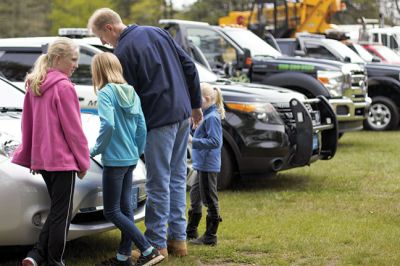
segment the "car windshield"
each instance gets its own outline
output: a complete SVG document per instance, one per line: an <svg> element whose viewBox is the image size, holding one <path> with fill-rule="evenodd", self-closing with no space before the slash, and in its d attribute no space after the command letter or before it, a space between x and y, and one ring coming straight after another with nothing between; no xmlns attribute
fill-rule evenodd
<svg viewBox="0 0 400 266"><path fill-rule="evenodd" d="M200 82L216 82L218 79L217 75L216 75L212 72L208 70L204 67L198 63L196 63L196 67L199 74Z"/></svg>
<svg viewBox="0 0 400 266"><path fill-rule="evenodd" d="M379 54L386 60L390 62L400 62L400 56L394 52L394 51L389 48L385 46L379 45L374 46L374 47Z"/></svg>
<svg viewBox="0 0 400 266"><path fill-rule="evenodd" d="M373 58L373 54L372 56L365 48L358 44L353 44L354 47L360 56L362 58L367 62L372 62Z"/></svg>
<svg viewBox="0 0 400 266"><path fill-rule="evenodd" d="M344 44L342 42L335 40L325 40L331 47L340 53L340 54L343 58L347 57L350 58L352 64L353 63L364 63L365 61L356 53Z"/></svg>
<svg viewBox="0 0 400 266"><path fill-rule="evenodd" d="M0 101L0 108L22 108L24 99L24 92L0 78L0 90L1 94Z"/></svg>
<svg viewBox="0 0 400 266"><path fill-rule="evenodd" d="M228 28L223 28L224 33L225 33L241 47L249 49L251 53L251 56L261 56L278 57L282 55L282 54L267 43L251 31L243 29L235 28L230 28L226 27Z"/></svg>

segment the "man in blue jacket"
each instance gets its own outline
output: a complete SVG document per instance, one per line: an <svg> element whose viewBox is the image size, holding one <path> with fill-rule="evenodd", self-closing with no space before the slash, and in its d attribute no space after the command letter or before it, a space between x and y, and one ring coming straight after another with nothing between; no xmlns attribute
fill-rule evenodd
<svg viewBox="0 0 400 266"><path fill-rule="evenodd" d="M186 203L186 151L188 143L190 116L195 127L202 121L201 100L201 94L198 73L192 60L165 30L156 27L132 25L128 26L124 25L119 15L111 9L103 8L95 11L89 20L88 26L103 44L110 44L115 48L114 52L122 64L125 78L136 90L141 100L148 131L145 152L145 157L147 173L147 197L145 224L146 228L145 234L151 244L157 247L164 256L171 254L177 256L187 256L186 239L186 221L185 217Z"/></svg>

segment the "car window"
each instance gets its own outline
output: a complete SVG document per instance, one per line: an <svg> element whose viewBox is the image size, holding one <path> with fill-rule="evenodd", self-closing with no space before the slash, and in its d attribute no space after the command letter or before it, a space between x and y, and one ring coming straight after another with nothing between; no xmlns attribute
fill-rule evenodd
<svg viewBox="0 0 400 266"><path fill-rule="evenodd" d="M397 49L398 47L397 41L396 40L394 36L392 35L390 35L390 40L389 38L390 42L390 46L388 46L392 49Z"/></svg>
<svg viewBox="0 0 400 266"><path fill-rule="evenodd" d="M203 53L207 59L212 69L222 69L225 64L236 64L237 60L236 51L234 47L230 44L219 34L216 31L208 29L192 28L188 28L187 33L189 40L192 44L200 48Z"/></svg>
<svg viewBox="0 0 400 266"><path fill-rule="evenodd" d="M5 107L13 107L22 108L23 103L24 99L24 92L12 85L2 79L0 79L0 96L1 94L0 101L0 108Z"/></svg>
<svg viewBox="0 0 400 266"><path fill-rule="evenodd" d="M71 77L72 82L76 84L83 85L91 85L92 83L91 68L91 63L93 56L94 58L94 53L85 49L81 48L80 51L80 55L78 63L79 67L75 71Z"/></svg>
<svg viewBox="0 0 400 266"><path fill-rule="evenodd" d="M15 82L24 82L26 75L31 69L33 65L36 60L41 54L37 52L29 52L7 51L2 51L0 54L0 74L7 78L9 80Z"/></svg>
<svg viewBox="0 0 400 266"><path fill-rule="evenodd" d="M387 34L382 34L381 37L382 43L385 47L386 46L388 45L387 38Z"/></svg>
<svg viewBox="0 0 400 266"><path fill-rule="evenodd" d="M312 57L314 58L325 59L334 60L338 60L329 50L324 47L320 45L309 45L305 44L306 46L306 56Z"/></svg>
<svg viewBox="0 0 400 266"><path fill-rule="evenodd" d="M379 37L378 33L374 33L373 36L373 42L379 42Z"/></svg>

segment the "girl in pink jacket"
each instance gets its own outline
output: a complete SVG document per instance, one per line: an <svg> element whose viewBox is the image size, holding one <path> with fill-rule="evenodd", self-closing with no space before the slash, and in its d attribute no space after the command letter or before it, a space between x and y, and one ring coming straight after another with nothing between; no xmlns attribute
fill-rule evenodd
<svg viewBox="0 0 400 266"><path fill-rule="evenodd" d="M32 71L26 78L26 90L22 118L22 143L13 155L12 162L28 168L32 171L41 174L46 184L51 201L50 213L41 231L38 241L22 262L22 266L35 266L45 262L49 265L64 265L63 258L68 230L71 219L72 204L76 174L82 179L90 166L88 144L82 128L78 98L74 87L69 78L78 66L79 52L78 46L69 38L59 38L49 45L47 54L43 54L38 58Z"/></svg>

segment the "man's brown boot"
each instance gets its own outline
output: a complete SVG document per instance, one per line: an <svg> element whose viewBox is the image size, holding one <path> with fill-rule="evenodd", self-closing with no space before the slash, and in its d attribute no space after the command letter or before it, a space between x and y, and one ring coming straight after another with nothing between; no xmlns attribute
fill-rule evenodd
<svg viewBox="0 0 400 266"><path fill-rule="evenodd" d="M167 241L168 253L174 256L180 257L187 256L188 253L187 250L186 240L169 240Z"/></svg>

